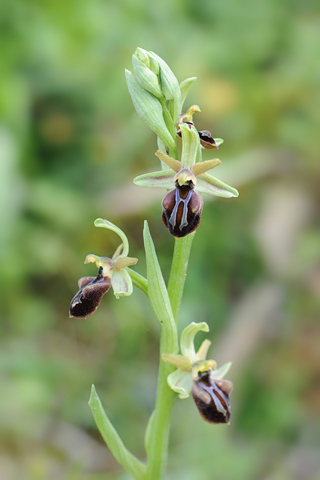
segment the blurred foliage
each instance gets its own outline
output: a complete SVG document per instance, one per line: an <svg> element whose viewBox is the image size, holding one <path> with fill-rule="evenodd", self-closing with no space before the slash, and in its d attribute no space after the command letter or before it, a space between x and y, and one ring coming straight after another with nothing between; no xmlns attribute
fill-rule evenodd
<svg viewBox="0 0 320 480"><path fill-rule="evenodd" d="M233 420L230 428L209 426L201 420L191 400L176 402L168 479L189 480L319 479L319 358L320 238L319 221L320 179L319 156L320 8L316 0L244 0L124 1L83 0L2 0L0 7L0 203L1 219L0 240L1 270L0 378L1 382L0 462L3 479L128 479L102 444L87 405L91 383L95 383L106 409L129 447L143 459L143 432L154 401L157 364L158 329L150 307L141 293L118 301L109 292L95 315L87 320L68 319L68 306L81 276L95 275L95 267L82 265L86 254L111 255L117 245L116 237L93 227L95 217L106 218L122 227L130 239L130 254L139 258L138 271L145 272L142 239L142 220L147 217L164 272L168 277L173 241L159 219L161 194L130 186L133 176L157 168L155 139L135 114L125 84L123 70L131 66L131 55L137 46L158 52L172 68L180 81L195 74L198 78L188 98L188 105L198 103L203 111L195 120L199 129L208 129L226 141L218 153L223 163L216 175L240 189L239 200L206 200L201 224L195 237L181 316L182 327L194 320L209 322L213 344L211 356L220 361L233 360Z"/></svg>

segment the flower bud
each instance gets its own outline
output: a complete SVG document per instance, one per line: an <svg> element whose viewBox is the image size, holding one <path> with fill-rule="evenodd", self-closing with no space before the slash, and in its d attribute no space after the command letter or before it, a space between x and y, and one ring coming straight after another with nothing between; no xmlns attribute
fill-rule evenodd
<svg viewBox="0 0 320 480"><path fill-rule="evenodd" d="M100 266L97 277L84 277L79 280L78 284L80 289L71 301L69 311L70 317L85 318L94 313L98 307L103 296L109 289L111 285L111 278L103 275L103 268Z"/></svg>
<svg viewBox="0 0 320 480"><path fill-rule="evenodd" d="M186 169L182 169L175 177L175 184L176 188L168 192L165 196L162 202L163 213L162 220L164 224L172 235L179 238L187 235L195 230L199 224L203 205L203 201L201 195L193 189L197 180L190 170Z"/></svg>
<svg viewBox="0 0 320 480"><path fill-rule="evenodd" d="M132 58L133 67L136 80L137 80L141 87L151 93L158 98L164 98L163 93L162 93L158 76L150 69L150 62L146 52L141 53L136 51Z"/></svg>
<svg viewBox="0 0 320 480"><path fill-rule="evenodd" d="M229 396L233 388L231 381L219 379L214 380L210 375L212 370L210 370L203 372L198 371L198 378L194 381L194 385L192 391L193 398L202 418L208 422L217 424L220 423L229 424L231 417L231 406Z"/></svg>

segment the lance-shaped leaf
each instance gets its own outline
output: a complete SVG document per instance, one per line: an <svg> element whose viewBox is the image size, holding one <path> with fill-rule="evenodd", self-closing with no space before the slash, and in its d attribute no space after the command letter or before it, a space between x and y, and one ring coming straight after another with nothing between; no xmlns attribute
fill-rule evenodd
<svg viewBox="0 0 320 480"><path fill-rule="evenodd" d="M134 106L140 118L152 131L158 135L167 147L174 150L176 146L174 141L167 127L163 118L163 113L161 104L157 98L143 88L141 86L130 71L125 70L127 84Z"/></svg>
<svg viewBox="0 0 320 480"><path fill-rule="evenodd" d="M219 180L209 174L205 173L197 176L197 188L198 192L203 193L207 193L216 196L227 198L236 197L239 195L238 191L234 188Z"/></svg>
<svg viewBox="0 0 320 480"><path fill-rule="evenodd" d="M96 424L106 444L116 459L135 479L140 480L145 479L146 469L146 465L136 458L125 446L119 435L110 421L105 412L95 389L94 385L92 385L91 394L89 402L89 405L93 414Z"/></svg>
<svg viewBox="0 0 320 480"><path fill-rule="evenodd" d="M169 353L176 353L178 349L178 343L177 332L171 306L167 290L158 261L154 245L152 240L147 222L145 220L144 230L143 234L145 247L147 268L148 290L149 298L154 311L156 314L161 325L168 333L165 343L167 343L167 347L166 351Z"/></svg>

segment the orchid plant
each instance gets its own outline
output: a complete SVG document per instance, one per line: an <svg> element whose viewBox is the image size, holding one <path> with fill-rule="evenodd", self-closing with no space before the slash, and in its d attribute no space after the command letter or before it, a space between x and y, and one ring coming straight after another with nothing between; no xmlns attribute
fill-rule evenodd
<svg viewBox="0 0 320 480"><path fill-rule="evenodd" d="M202 161L203 149L217 150L224 140L212 137L209 131L197 131L192 115L201 111L196 104L182 113L183 104L189 89L196 77L188 78L180 84L167 64L155 53L138 48L133 55L133 72L126 71L127 85L135 108L139 116L157 136L158 149L155 154L160 161L160 170L140 175L134 179L135 184L145 187L163 188L167 191L162 202L162 221L174 239L175 244L170 275L167 286L163 277L147 222L143 231L147 270L147 279L131 268L139 259L129 257L129 242L124 232L107 220L97 219L94 225L116 233L121 238L121 243L111 258L88 254L84 263L94 262L98 268L97 277L84 277L79 280L79 290L70 303L70 317L85 318L94 313L98 307L103 296L112 288L117 299L133 294L133 285L143 291L149 300L161 327L160 344L160 359L155 407L146 429L145 438L146 459L140 460L128 451L119 435L107 416L93 385L89 403L98 428L109 449L121 465L137 480L158 480L164 477L167 462L170 426L173 406L177 395L182 399L188 398L191 394L202 418L213 424L229 424L231 416L230 394L233 387L231 382L223 379L230 367L230 362L217 369L216 361L205 359L211 343L206 338L196 353L194 346L194 337L199 331L209 332L207 323L192 323L184 329L179 338L178 329L178 319L191 247L195 232L199 225L203 206L202 193L227 198L239 196L237 190L207 173L221 163L218 158ZM178 143L182 143L180 160L178 158Z"/></svg>

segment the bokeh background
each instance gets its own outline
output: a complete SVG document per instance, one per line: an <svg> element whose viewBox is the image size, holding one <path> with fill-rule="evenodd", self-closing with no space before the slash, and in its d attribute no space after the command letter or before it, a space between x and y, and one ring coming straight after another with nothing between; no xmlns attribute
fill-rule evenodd
<svg viewBox="0 0 320 480"><path fill-rule="evenodd" d="M320 341L319 320L320 276L320 241L319 218L320 182L319 154L320 88L320 8L316 0L202 0L111 1L95 0L2 0L0 7L0 162L1 260L0 274L1 310L0 339L0 479L125 480L129 478L110 455L95 427L87 402L91 383L95 383L105 407L128 447L143 459L143 433L154 402L158 354L159 326L145 297L136 289L132 297L117 301L110 291L96 313L87 320L68 319L68 307L81 276L95 275L95 266L82 264L87 253L110 256L119 244L115 235L93 227L94 218L104 217L122 227L130 239L130 254L139 258L137 270L145 274L142 234L143 219L148 219L165 277L169 274L173 239L160 221L162 192L132 186L133 176L158 168L155 137L136 116L124 81L124 68L131 68L131 56L137 46L154 51L165 59L180 80L197 75L185 106L199 104L203 112L195 118L198 129L207 129L226 140L218 153L223 163L214 174L240 190L240 198L228 200L206 198L202 221L194 241L181 316L181 328L192 321L207 321L213 343L210 356L220 363L231 360L233 420L230 427L209 425L202 421L191 399L176 403L173 419L168 480L319 480Z"/></svg>

